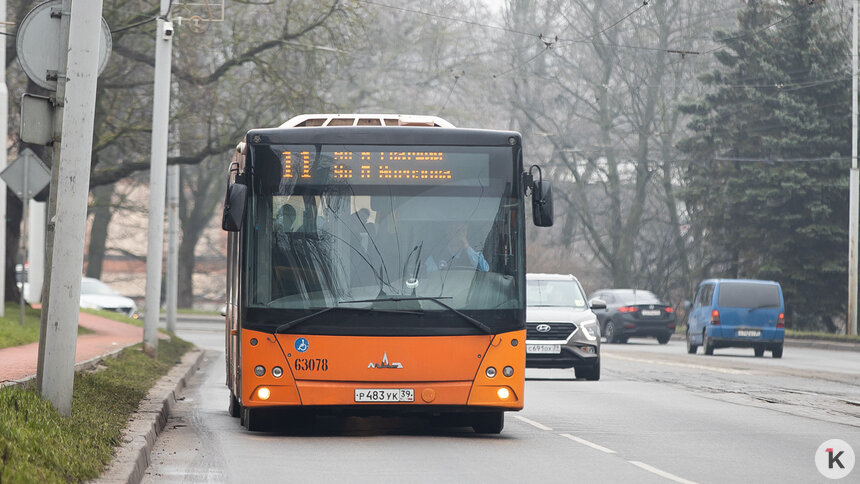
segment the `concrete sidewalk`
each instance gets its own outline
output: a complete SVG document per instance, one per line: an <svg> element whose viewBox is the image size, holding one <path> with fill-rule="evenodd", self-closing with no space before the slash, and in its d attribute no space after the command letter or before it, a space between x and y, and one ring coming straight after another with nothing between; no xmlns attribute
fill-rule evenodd
<svg viewBox="0 0 860 484"><path fill-rule="evenodd" d="M89 334L79 335L77 339L75 360L77 364L100 358L120 350L125 347L141 342L143 337L143 328L86 313L81 312L79 316L79 325L94 331ZM0 384L4 385L20 382L34 377L37 371L38 351L38 342L20 346L0 349Z"/></svg>

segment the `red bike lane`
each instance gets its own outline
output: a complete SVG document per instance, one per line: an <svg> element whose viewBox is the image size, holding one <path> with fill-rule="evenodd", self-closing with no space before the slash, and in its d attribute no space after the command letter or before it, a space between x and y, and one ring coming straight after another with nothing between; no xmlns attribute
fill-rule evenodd
<svg viewBox="0 0 860 484"><path fill-rule="evenodd" d="M108 354L122 348L142 341L143 335L143 328L90 314L81 312L79 316L79 325L91 330L89 334L79 335L77 339L75 362L79 363ZM35 375L37 370L38 352L38 342L25 345L0 349L0 383L19 380Z"/></svg>

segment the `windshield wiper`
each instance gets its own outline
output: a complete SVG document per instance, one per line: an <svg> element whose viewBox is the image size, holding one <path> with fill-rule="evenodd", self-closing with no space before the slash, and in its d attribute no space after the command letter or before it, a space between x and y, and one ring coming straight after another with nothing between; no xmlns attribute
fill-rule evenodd
<svg viewBox="0 0 860 484"><path fill-rule="evenodd" d="M443 299L452 299L452 297L443 297L445 296L435 297L430 296L422 297L406 297L392 296L383 298L359 300L340 301L340 303L357 303L380 302L418 301L426 300L431 301L445 308L458 315L479 329L488 334L495 334L489 326L462 312L441 301Z"/></svg>
<svg viewBox="0 0 860 484"><path fill-rule="evenodd" d="M762 305L760 305L749 309L748 311L751 312L755 310L764 308L773 307L778 307L778 305L774 305L770 303Z"/></svg>
<svg viewBox="0 0 860 484"><path fill-rule="evenodd" d="M354 311L366 311L381 312L403 314L414 314L418 315L423 314L420 312L405 310L377 309L373 308L352 308L336 306L327 307L315 312L287 322L277 327L274 334L277 334L294 327L306 321L316 317L332 310L339 309L344 309ZM342 303L354 302L356 301L342 301Z"/></svg>

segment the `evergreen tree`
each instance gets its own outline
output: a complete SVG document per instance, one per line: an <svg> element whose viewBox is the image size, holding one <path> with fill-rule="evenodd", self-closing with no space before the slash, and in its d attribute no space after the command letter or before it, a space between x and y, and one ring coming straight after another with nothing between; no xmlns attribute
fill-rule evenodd
<svg viewBox="0 0 860 484"><path fill-rule="evenodd" d="M824 6L801 0L773 1L749 0L739 16L739 31L715 34L727 47L715 54L721 67L700 79L714 89L701 100L680 107L693 118L689 126L694 134L680 143L679 148L690 156L691 164L686 173L686 199L695 228L708 237L715 257L710 276L774 279L784 286L789 323L796 328L837 329L835 320L844 315L847 289L847 235L848 201L847 179L849 163L844 156L850 149L850 75L847 71L847 42L839 38L833 20Z"/></svg>

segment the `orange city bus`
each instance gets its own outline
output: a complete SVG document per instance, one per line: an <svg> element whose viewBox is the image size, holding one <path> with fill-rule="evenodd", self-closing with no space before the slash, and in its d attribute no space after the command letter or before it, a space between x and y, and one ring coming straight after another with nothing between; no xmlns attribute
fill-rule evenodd
<svg viewBox="0 0 860 484"><path fill-rule="evenodd" d="M317 413L372 415L419 413L449 417L482 433L500 433L504 424L504 412L523 409L525 358L525 193L530 192L534 223L547 227L553 222L550 183L523 171L521 136L515 132L455 128L444 119L427 116L379 115L307 115L294 118L278 128L250 130L231 161L222 225L228 232L228 307L226 315L227 384L230 390L230 413L250 430L265 429L276 414L290 414L289 409Z"/></svg>

